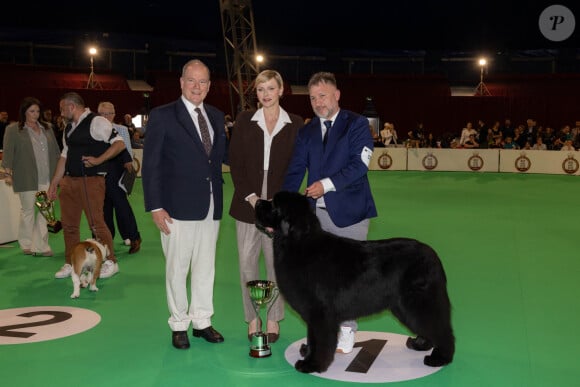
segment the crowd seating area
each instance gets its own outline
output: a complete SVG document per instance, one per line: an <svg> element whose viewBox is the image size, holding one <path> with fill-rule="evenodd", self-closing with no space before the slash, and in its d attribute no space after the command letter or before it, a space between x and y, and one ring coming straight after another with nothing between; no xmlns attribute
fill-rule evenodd
<svg viewBox="0 0 580 387"><path fill-rule="evenodd" d="M351 75L337 74L341 96L341 107L362 113L367 99L372 98L381 123L388 121L394 123L400 134L405 134L420 122L424 124L425 130L439 136L446 133L460 131L467 121L482 119L488 122L510 118L514 124L524 123L527 118L534 118L541 126L551 126L558 129L566 124L572 124L580 118L578 110L580 103L580 74L570 74L506 75L489 77L487 84L492 96L451 96L448 79L443 75ZM180 95L179 82L179 73L158 71L148 74L147 81L153 88L151 92L132 91L123 77L113 74L94 74L99 87L87 90L88 73L73 73L31 66L11 65L2 65L0 69L0 109L8 111L12 120L16 117L19 104L23 97L31 95L40 99L49 108L58 112L58 99L66 91L75 90L81 92L90 107L95 109L99 101L110 100L115 103L118 111L139 114L147 113L150 108L172 101ZM238 100L235 95L230 99L229 81L219 74L213 74L211 88L207 101L235 117ZM288 85L281 104L287 110L307 118L313 115L308 95L292 93L292 88Z"/></svg>

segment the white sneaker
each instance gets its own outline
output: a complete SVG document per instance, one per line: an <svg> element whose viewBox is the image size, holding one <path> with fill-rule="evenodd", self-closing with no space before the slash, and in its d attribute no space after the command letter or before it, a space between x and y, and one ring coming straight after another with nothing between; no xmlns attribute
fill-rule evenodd
<svg viewBox="0 0 580 387"><path fill-rule="evenodd" d="M60 270L55 273L55 278L61 279L70 277L72 272L72 266L69 264L67 263L63 265Z"/></svg>
<svg viewBox="0 0 580 387"><path fill-rule="evenodd" d="M341 326L340 328L341 330L339 334L337 347L335 352L340 353L347 354L353 351L354 344L355 340L355 334L351 327Z"/></svg>
<svg viewBox="0 0 580 387"><path fill-rule="evenodd" d="M119 271L119 269L118 264L114 262L111 260L106 260L102 265L99 278L107 278L111 277Z"/></svg>

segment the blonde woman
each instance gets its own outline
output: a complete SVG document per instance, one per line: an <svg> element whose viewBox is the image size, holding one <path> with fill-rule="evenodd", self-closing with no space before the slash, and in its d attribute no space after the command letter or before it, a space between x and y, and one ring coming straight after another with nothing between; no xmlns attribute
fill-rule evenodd
<svg viewBox="0 0 580 387"><path fill-rule="evenodd" d="M257 229L254 224L255 220L254 205L258 199L270 199L280 190L293 152L295 139L298 129L304 125L301 117L287 112L279 105L284 91L283 80L279 73L273 70L264 70L256 77L255 86L260 109L242 112L236 117L229 150L230 169L234 187L234 192L229 213L236 221L241 286L245 320L248 324L248 339L260 329L246 286L247 281L261 279L259 267L260 251L264 253L267 280L276 281L273 264L273 251L272 240ZM268 333L269 342L275 342L280 337L279 322L284 316L284 301L280 295L272 306L268 315L266 329L261 328Z"/></svg>

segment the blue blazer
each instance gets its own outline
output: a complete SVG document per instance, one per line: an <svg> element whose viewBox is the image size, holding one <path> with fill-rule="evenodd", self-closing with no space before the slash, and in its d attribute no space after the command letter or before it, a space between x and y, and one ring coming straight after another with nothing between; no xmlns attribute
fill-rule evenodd
<svg viewBox="0 0 580 387"><path fill-rule="evenodd" d="M282 190L299 191L306 172L308 171L307 186L323 178L331 178L336 190L325 194L324 199L329 216L337 227L347 227L368 218L377 217L377 212L367 176L368 163L362 162L372 156L373 146L373 140L367 118L353 112L341 109L335 120L329 134L326 147L323 149L320 121L318 117L313 118L309 123L299 130L296 140L293 156L286 175ZM311 205L315 206L315 200L311 198Z"/></svg>
<svg viewBox="0 0 580 387"><path fill-rule="evenodd" d="M142 180L144 193L145 211L164 208L172 218L180 220L203 220L209 210L210 195L213 195L214 203L213 220L221 219L223 210L223 188L222 165L227 159L224 113L214 107L203 103L204 108L214 132L214 136L210 156L206 154L204 147L193 120L181 98L177 101L154 108L150 113L146 129L147 133L143 153Z"/></svg>

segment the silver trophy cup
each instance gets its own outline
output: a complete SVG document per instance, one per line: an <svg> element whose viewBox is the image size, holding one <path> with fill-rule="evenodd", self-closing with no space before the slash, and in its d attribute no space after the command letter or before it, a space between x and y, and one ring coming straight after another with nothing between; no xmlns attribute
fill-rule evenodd
<svg viewBox="0 0 580 387"><path fill-rule="evenodd" d="M260 310L263 305L267 305L267 312L269 312L278 295L278 289L276 285L273 281L263 280L248 281L246 285L248 289L249 295L255 310L258 324L258 331L253 334L250 347L250 356L256 358L261 358L271 356L271 350L268 341L267 333L262 331L262 321L260 317Z"/></svg>
<svg viewBox="0 0 580 387"><path fill-rule="evenodd" d="M62 228L61 222L57 220L54 211L54 203L48 199L46 191L40 191L36 193L36 201L35 203L41 214L47 221L47 227L49 232L54 233L58 233Z"/></svg>

